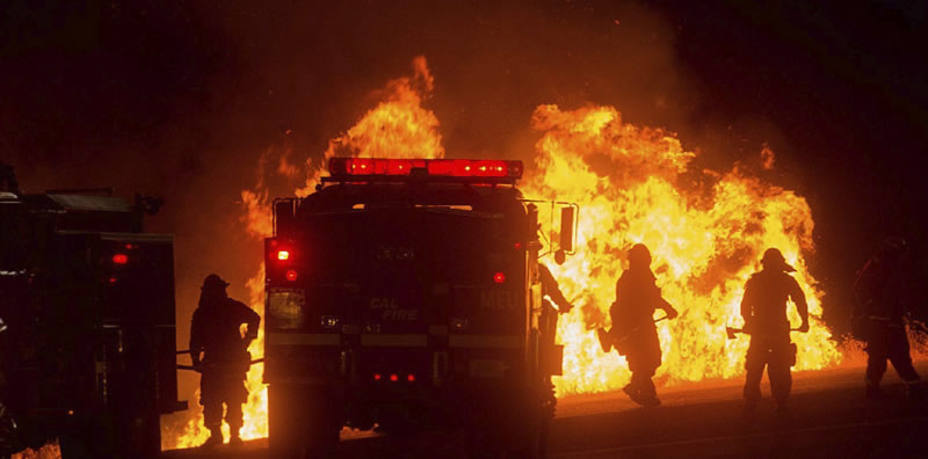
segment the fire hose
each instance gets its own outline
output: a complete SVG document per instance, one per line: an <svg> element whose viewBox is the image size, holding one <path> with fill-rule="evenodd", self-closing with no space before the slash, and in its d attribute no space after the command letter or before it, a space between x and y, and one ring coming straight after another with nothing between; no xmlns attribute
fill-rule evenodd
<svg viewBox="0 0 928 459"><path fill-rule="evenodd" d="M176 368L180 370L189 370L193 371L202 372L204 368L217 368L223 365L213 365L207 364L202 366L186 365L176 365ZM259 363L263 363L265 359L263 358L257 358L249 361L248 365L250 366ZM224 366L233 367L239 365L225 365Z"/></svg>
<svg viewBox="0 0 928 459"><path fill-rule="evenodd" d="M187 370L201 372L206 368L233 367L238 367L240 364L219 365L213 364L197 365L176 365L176 368L180 370ZM265 362L265 358L261 357L263 358L251 359L249 360L248 364L249 368L252 365ZM180 350L175 352L178 355L184 354L188 354L191 352L188 350Z"/></svg>

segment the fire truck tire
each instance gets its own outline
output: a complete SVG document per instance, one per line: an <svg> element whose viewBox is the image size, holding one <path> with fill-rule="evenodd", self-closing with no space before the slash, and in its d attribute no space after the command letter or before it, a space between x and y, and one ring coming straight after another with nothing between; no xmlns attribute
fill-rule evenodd
<svg viewBox="0 0 928 459"><path fill-rule="evenodd" d="M506 454L507 459L543 459L547 457L547 448L548 434L550 426L550 418L544 416L539 419L529 428L522 445Z"/></svg>
<svg viewBox="0 0 928 459"><path fill-rule="evenodd" d="M325 389L296 385L272 385L268 386L269 408L269 445L273 458L321 458L334 457L338 445L341 420L334 398Z"/></svg>

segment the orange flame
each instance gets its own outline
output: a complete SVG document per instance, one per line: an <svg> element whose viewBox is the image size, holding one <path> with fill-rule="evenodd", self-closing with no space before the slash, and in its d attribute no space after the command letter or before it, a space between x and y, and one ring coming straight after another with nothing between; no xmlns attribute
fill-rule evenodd
<svg viewBox="0 0 928 459"><path fill-rule="evenodd" d="M304 196L310 193L323 173L328 159L334 156L393 157L419 157L436 158L444 155L437 119L434 113L422 107L422 103L430 94L434 86L434 80L427 66L425 58L420 56L413 60L414 76L391 80L379 94L382 100L376 107L370 110L346 133L330 141L321 161L308 175L305 186L294 191L297 195ZM260 156L258 171L258 182L254 190L242 190L243 218L248 234L258 238L270 237L272 233L269 193L264 178L265 170L274 170L283 176L293 176L293 166L289 161L290 150L284 150L275 169L269 168L270 158L280 153L270 148ZM243 408L244 425L239 433L244 440L267 437L267 386L262 383L263 364L254 364L247 374L246 385L250 396ZM210 435L203 423L202 410L197 408L178 434L166 426L162 429L163 449L189 448L201 445ZM251 307L264 317L264 266L247 283ZM253 357L264 356L263 327L249 349ZM229 436L228 426L223 423L223 432L226 442ZM199 390L194 398L199 398Z"/></svg>
<svg viewBox="0 0 928 459"><path fill-rule="evenodd" d="M601 352L593 329L608 324L608 308L614 298L614 286L623 266L625 250L638 241L646 243L653 253L653 267L665 297L681 311L681 318L658 325L665 360L658 372L658 381L669 384L713 378L730 378L742 374L747 339L727 341L724 326L740 324L739 304L745 282L754 270L760 253L768 247L778 247L797 270L796 277L808 295L813 327L811 333L794 335L800 350L798 369L816 369L838 364L843 357L824 326L815 317L820 316L822 294L802 257L812 252L813 219L807 201L795 193L760 181L735 167L726 173L690 170L695 153L686 151L671 132L624 123L615 107L589 107L566 112L553 105L541 105L534 112L533 127L542 133L536 145L535 169L527 173L523 191L530 197L576 202L581 206L577 254L562 265L549 264L568 297L575 298L579 307L560 321L557 339L565 345L564 376L554 379L558 396L620 389L630 378L623 357ZM344 134L330 141L321 163L310 164L305 185L295 191L300 197L311 193L322 174L327 159L336 156L439 158L445 155L435 114L422 106L435 86L424 57L413 60L414 75L390 81L382 91L381 101ZM266 387L260 382L263 365L254 365L248 375L249 396L242 435L246 440L267 435ZM262 238L271 233L268 194L262 179L254 190L242 191L247 231ZM173 447L189 447L203 442L207 435L198 412L175 439ZM263 314L263 271L249 281L252 307ZM263 355L263 341L260 337L251 348L253 355ZM554 222L551 208L542 208L542 222ZM772 150L764 157L766 167L773 167ZM790 318L798 324L794 310Z"/></svg>
<svg viewBox="0 0 928 459"><path fill-rule="evenodd" d="M374 108L368 111L355 125L342 135L330 140L321 162L309 176L304 187L296 191L297 196L305 196L311 193L325 171L329 158L336 156L399 158L442 158L445 153L438 128L439 122L434 113L422 106L423 101L429 98L434 87L434 79L423 56L418 56L413 61L413 77L404 77L389 81L382 91L382 101Z"/></svg>
<svg viewBox="0 0 928 459"><path fill-rule="evenodd" d="M578 203L582 207L578 227L578 253L562 265L551 267L568 297L578 297L579 307L559 323L559 339L565 346L564 375L555 381L557 395L615 390L627 383L630 376L622 356L602 353L592 328L609 325L608 308L614 299L615 283L623 267L626 248L643 241L652 251L655 272L664 296L682 313L678 319L658 325L665 360L656 377L667 383L731 377L742 374L747 340L726 340L725 325L740 325L739 307L744 285L764 249L777 246L797 269L796 276L808 296L811 316L821 316L821 295L802 255L812 251L813 220L806 200L792 192L764 183L735 169L723 174L707 171L693 175L687 168L696 155L683 149L679 139L663 130L639 127L623 122L616 108L593 107L564 112L552 104L536 108L532 125L544 134L536 145L536 172L523 188L527 195ZM793 334L800 351L798 369L815 369L838 364L842 357L825 326L813 318L813 330L807 334ZM794 310L790 319L799 324Z"/></svg>
<svg viewBox="0 0 928 459"><path fill-rule="evenodd" d="M37 451L30 448L12 455L10 459L57 459L61 458L61 449L58 441L56 440L40 447Z"/></svg>

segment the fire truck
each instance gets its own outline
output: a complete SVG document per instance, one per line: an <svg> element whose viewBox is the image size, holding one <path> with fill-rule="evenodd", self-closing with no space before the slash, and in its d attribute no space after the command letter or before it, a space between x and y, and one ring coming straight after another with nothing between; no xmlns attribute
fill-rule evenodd
<svg viewBox="0 0 928 459"><path fill-rule="evenodd" d="M507 451L510 457L543 457L546 433L555 405L550 377L561 373L562 348L554 341L556 313L543 301L538 256L556 252L560 260L573 251L577 205L526 200L515 184L524 171L521 161L440 159L331 158L329 174L307 197L276 199L273 205L275 236L266 239L266 365L264 376L269 392L269 443L275 458L334 449L342 426L396 432L442 427L470 433L473 452ZM544 247L545 235L539 232L539 205L561 213L558 248Z"/></svg>
<svg viewBox="0 0 928 459"><path fill-rule="evenodd" d="M156 457L160 451L160 415L186 409L186 403L178 401L175 361L175 316L172 235L142 233L143 214L159 206L155 200L138 197L135 204L101 190L66 190L35 194L0 188L0 319L4 325L0 337L0 402L7 420L0 457L27 447L37 448L58 438L63 457Z"/></svg>

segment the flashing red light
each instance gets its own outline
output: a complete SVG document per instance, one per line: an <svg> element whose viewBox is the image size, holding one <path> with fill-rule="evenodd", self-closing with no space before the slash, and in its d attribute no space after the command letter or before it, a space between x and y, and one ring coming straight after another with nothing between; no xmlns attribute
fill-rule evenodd
<svg viewBox="0 0 928 459"><path fill-rule="evenodd" d="M291 269L286 271L285 276L288 281L293 282L297 280L298 279L298 275L297 271Z"/></svg>
<svg viewBox="0 0 928 459"><path fill-rule="evenodd" d="M414 374L408 374L407 377L407 381L410 382L415 382L416 378Z"/></svg>
<svg viewBox="0 0 928 459"><path fill-rule="evenodd" d="M122 253L118 253L114 255L113 254L112 261L114 264L124 265L128 263L129 257L128 259L128 255Z"/></svg>
<svg viewBox="0 0 928 459"><path fill-rule="evenodd" d="M290 259L290 251L286 250L279 250L277 253L277 259L283 261L285 261Z"/></svg>
<svg viewBox="0 0 928 459"><path fill-rule="evenodd" d="M490 160L449 159L399 159L377 158L342 158L331 158L329 164L329 171L334 176L359 175L379 175L394 176L411 175L413 169L425 170L431 176L470 177L506 177L518 179L522 177L523 171L522 161Z"/></svg>
<svg viewBox="0 0 928 459"><path fill-rule="evenodd" d="M390 381L393 382L397 382L398 380L399 379L397 374L391 374L390 377Z"/></svg>
<svg viewBox="0 0 928 459"><path fill-rule="evenodd" d="M496 272L493 276L493 281L498 284L504 283L506 279L505 273L501 272Z"/></svg>
<svg viewBox="0 0 928 459"><path fill-rule="evenodd" d="M382 379L382 375L378 373L376 373L373 375L373 379L376 381L380 381Z"/></svg>

